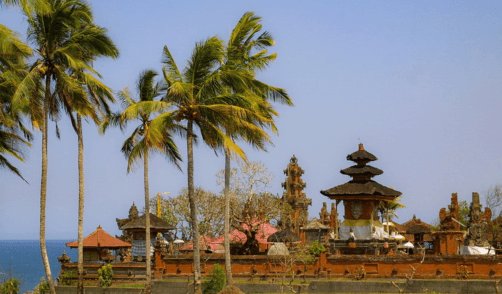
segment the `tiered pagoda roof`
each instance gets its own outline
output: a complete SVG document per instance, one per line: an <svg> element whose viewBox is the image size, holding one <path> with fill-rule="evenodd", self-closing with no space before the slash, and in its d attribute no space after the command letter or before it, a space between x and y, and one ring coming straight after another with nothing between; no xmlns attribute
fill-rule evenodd
<svg viewBox="0 0 502 294"><path fill-rule="evenodd" d="M146 215L139 216L138 210L134 203L133 204L130 209L129 214L129 218L125 219L116 219L119 230L146 230ZM153 231L166 231L176 229L176 227L170 224L164 220L151 213L150 214L150 229Z"/></svg>
<svg viewBox="0 0 502 294"><path fill-rule="evenodd" d="M344 184L336 186L330 189L321 191L322 194L332 199L341 200L354 200L358 199L363 200L392 200L402 194L400 192L384 186L370 179L375 176L383 173L383 171L367 164L369 162L377 160L377 157L363 149L363 144L359 144L359 150L347 156L347 160L351 160L357 164L340 171L340 173L351 176L352 180Z"/></svg>

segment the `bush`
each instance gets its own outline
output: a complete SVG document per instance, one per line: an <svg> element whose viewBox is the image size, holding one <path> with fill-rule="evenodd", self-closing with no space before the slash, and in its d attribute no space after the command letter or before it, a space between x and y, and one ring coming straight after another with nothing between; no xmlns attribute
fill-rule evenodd
<svg viewBox="0 0 502 294"><path fill-rule="evenodd" d="M101 286L103 290L109 287L112 283L113 274L112 265L110 264L108 264L100 268L98 271L99 279L100 286Z"/></svg>
<svg viewBox="0 0 502 294"><path fill-rule="evenodd" d="M308 249L310 254L314 256L318 256L321 252L322 253L326 251L326 248L316 240L312 244Z"/></svg>
<svg viewBox="0 0 502 294"><path fill-rule="evenodd" d="M50 289L49 284L43 277L40 281L40 282L36 287L34 293L43 294L45 294L50 293Z"/></svg>
<svg viewBox="0 0 502 294"><path fill-rule="evenodd" d="M72 270L70 271L66 271L58 277L61 283L61 285L67 286L71 286L76 284L76 280L77 274L76 270Z"/></svg>
<svg viewBox="0 0 502 294"><path fill-rule="evenodd" d="M205 278L203 283L202 285L204 294L215 294L221 291L225 287L226 281L226 277L224 268L218 264L215 264L214 267L213 271Z"/></svg>
<svg viewBox="0 0 502 294"><path fill-rule="evenodd" d="M1 294L17 294L19 291L19 287L20 281L17 279L11 277L6 281L3 284L1 288Z"/></svg>

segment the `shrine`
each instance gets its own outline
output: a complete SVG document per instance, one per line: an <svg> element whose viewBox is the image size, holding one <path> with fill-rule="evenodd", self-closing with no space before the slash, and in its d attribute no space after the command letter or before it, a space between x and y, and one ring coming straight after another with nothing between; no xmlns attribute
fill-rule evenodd
<svg viewBox="0 0 502 294"><path fill-rule="evenodd" d="M379 220L378 211L380 201L391 201L401 195L401 192L392 189L384 186L372 180L374 176L382 174L383 171L366 163L377 160L375 156L364 149L363 144L359 144L359 150L347 156L347 160L353 161L357 164L340 171L340 173L351 176L352 180L344 184L336 186L330 189L320 191L325 196L336 201L335 208L342 200L345 209L344 220L339 228L339 239L346 240L350 238L350 231L352 228L355 239L371 239L373 231L377 238L386 236L382 224Z"/></svg>

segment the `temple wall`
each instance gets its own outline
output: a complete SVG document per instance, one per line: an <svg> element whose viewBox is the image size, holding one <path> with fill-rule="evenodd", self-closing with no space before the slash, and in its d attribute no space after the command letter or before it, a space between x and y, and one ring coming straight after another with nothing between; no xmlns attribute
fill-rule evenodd
<svg viewBox="0 0 502 294"><path fill-rule="evenodd" d="M356 255L326 256L326 254L321 254L314 263L304 264L300 262L296 262L293 267L297 275L309 277L341 277L352 278L363 269L367 277L382 278L403 278L412 274L412 267L419 267L415 274L415 278L424 279L465 278L486 279L498 277L502 278L502 258L497 256L426 255L422 264L422 255L390 256ZM266 276L272 277L284 274L291 262L290 258L279 256L253 255L255 256L232 256L232 271L234 276L248 277L253 276L259 277ZM155 278L181 277L192 274L193 268L191 256L167 256L156 263ZM209 273L215 264L219 264L223 266L225 262L223 254L201 255L201 266L205 274Z"/></svg>

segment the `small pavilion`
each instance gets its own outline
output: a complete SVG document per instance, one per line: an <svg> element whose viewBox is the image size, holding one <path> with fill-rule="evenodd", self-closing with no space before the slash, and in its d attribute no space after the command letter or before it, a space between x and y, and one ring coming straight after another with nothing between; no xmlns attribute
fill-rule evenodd
<svg viewBox="0 0 502 294"><path fill-rule="evenodd" d="M83 252L84 262L100 261L104 261L109 262L114 261L116 257L113 253L113 251L123 249L127 249L131 248L131 243L125 242L119 239L112 236L102 229L100 225L93 233L92 233L83 239ZM75 242L66 243L66 246L73 248L78 248L78 241L73 241Z"/></svg>
<svg viewBox="0 0 502 294"><path fill-rule="evenodd" d="M330 189L319 192L329 198L336 201L336 207L342 200L345 208L344 220L339 229L339 239L346 240L351 236L351 230L355 239L366 240L373 238L377 238L388 237L384 231L383 226L378 217L378 209L380 201L391 201L400 196L401 192L392 189L384 186L372 180L373 177L382 174L383 171L367 164L372 161L377 160L377 157L365 150L362 143L359 147L357 151L347 156L347 160L355 162L357 164L340 171L340 173L351 176L352 180L344 184L336 186Z"/></svg>

